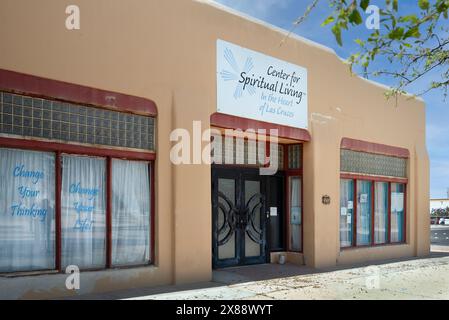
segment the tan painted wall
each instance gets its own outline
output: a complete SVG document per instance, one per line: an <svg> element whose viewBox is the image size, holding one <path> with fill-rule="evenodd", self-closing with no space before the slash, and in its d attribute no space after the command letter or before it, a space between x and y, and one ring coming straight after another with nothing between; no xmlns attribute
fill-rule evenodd
<svg viewBox="0 0 449 320"><path fill-rule="evenodd" d="M321 267L376 259L428 254L429 250L428 196L429 184L429 167L425 141L425 112L423 102L400 98L397 106L383 97L385 89L349 74L348 69L333 52L305 41L290 39L280 47L284 34L267 26L224 11L205 3L186 0L129 0L69 0L1 0L0 8L0 68L153 99L158 105L156 180L156 269L143 270L136 285L191 282L211 279L211 228L210 167L206 165L172 165L169 160L169 133L175 128L192 129L192 120L201 120L204 128L209 127L209 116L216 110L216 63L215 46L217 38L308 68L309 125L312 141L304 145L304 260L307 265ZM339 251L339 147L342 136L407 148L411 154L409 169L407 245ZM81 31L68 31L65 27L65 7L75 3L81 8ZM98 274L94 291L104 291L126 287L126 283L119 281L120 276L104 280L106 272ZM331 195L331 204L326 207L320 203L323 194ZM47 281L52 285L43 286L48 290L63 284ZM18 286L18 281L8 278L8 287ZM29 295L21 291L16 297Z"/></svg>

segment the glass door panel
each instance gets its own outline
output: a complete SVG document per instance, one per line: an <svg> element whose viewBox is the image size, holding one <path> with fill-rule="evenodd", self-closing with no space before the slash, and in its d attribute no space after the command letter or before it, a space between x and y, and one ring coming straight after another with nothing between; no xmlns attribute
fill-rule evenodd
<svg viewBox="0 0 449 320"><path fill-rule="evenodd" d="M218 178L218 215L217 219L218 237L218 259L228 259L236 257L236 243L235 220L236 220L234 208L236 204L235 189L235 179L228 179Z"/></svg>

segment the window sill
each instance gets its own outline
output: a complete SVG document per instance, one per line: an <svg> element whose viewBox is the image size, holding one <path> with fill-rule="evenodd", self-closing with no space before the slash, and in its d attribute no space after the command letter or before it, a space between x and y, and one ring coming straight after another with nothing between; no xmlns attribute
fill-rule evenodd
<svg viewBox="0 0 449 320"><path fill-rule="evenodd" d="M65 274L65 272L56 270L40 270L38 271L26 271L16 272L4 273L0 273L0 278L8 278L27 277L31 276L50 275ZM114 272L128 270L133 269L156 268L158 267L153 264L143 264L139 265L125 266L120 266L108 268L94 269L81 269L79 273L96 272Z"/></svg>
<svg viewBox="0 0 449 320"><path fill-rule="evenodd" d="M0 278L14 278L18 277L35 276L42 275L57 274L60 272L57 270L40 270L36 271L24 271L5 273L0 273Z"/></svg>

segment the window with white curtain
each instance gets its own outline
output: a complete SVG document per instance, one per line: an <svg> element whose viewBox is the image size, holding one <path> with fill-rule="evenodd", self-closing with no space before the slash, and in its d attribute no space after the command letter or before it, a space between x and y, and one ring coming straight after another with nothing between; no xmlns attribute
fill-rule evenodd
<svg viewBox="0 0 449 320"><path fill-rule="evenodd" d="M61 259L62 257L62 266L75 265L81 269L98 268L105 267L106 259L106 160L102 158L66 155L62 155L61 222L62 244Z"/></svg>
<svg viewBox="0 0 449 320"><path fill-rule="evenodd" d="M357 233L356 237L357 239L357 245L370 245L371 241L371 214L372 216L371 199L372 195L371 188L372 183L369 181L357 180L357 210L356 217L357 221L356 225Z"/></svg>
<svg viewBox="0 0 449 320"><path fill-rule="evenodd" d="M363 179L352 179L348 178L340 180L340 248L350 247L401 243L405 242L405 196L406 184L389 181L378 181L381 179L373 177L372 180ZM355 188L357 192L356 202L352 201ZM355 244L352 239L353 235L356 239Z"/></svg>
<svg viewBox="0 0 449 320"><path fill-rule="evenodd" d="M391 186L391 242L404 242L404 221L405 201L405 185L400 183L392 183Z"/></svg>
<svg viewBox="0 0 449 320"><path fill-rule="evenodd" d="M387 242L388 224L388 182L375 182L375 198L374 203L375 207L374 237L375 244L382 244Z"/></svg>
<svg viewBox="0 0 449 320"><path fill-rule="evenodd" d="M354 217L354 187L353 180L342 179L340 183L340 246L345 247L352 246L353 240L353 233L352 233Z"/></svg>
<svg viewBox="0 0 449 320"><path fill-rule="evenodd" d="M55 157L52 153L5 149L0 149L0 272L7 272L55 269Z"/></svg>
<svg viewBox="0 0 449 320"><path fill-rule="evenodd" d="M290 250L297 251L301 251L302 247L301 238L302 238L301 231L301 223L302 225L301 216L302 216L301 211L301 178L294 176L289 178L290 192Z"/></svg>
<svg viewBox="0 0 449 320"><path fill-rule="evenodd" d="M117 266L124 265L135 265L148 263L150 260L150 212L151 208L150 189L150 179L149 162L120 160L112 159L112 264Z"/></svg>

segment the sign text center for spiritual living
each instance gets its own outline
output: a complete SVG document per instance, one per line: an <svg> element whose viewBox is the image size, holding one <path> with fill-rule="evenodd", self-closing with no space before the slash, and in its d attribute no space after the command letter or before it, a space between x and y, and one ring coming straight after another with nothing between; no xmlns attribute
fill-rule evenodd
<svg viewBox="0 0 449 320"><path fill-rule="evenodd" d="M294 127L307 129L307 70L301 67L221 40L217 40L217 111L221 113Z"/></svg>

